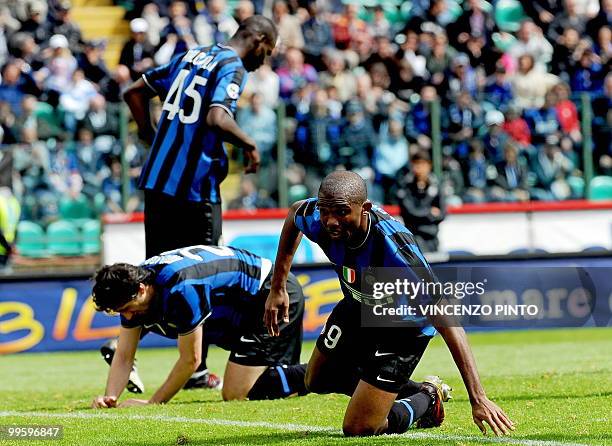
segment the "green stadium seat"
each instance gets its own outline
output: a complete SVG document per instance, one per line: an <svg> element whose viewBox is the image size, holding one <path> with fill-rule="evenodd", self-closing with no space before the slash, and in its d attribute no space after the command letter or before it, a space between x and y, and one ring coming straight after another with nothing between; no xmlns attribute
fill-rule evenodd
<svg viewBox="0 0 612 446"><path fill-rule="evenodd" d="M47 256L46 247L46 240L43 228L38 224L31 221L22 221L18 223L17 232L17 237L16 244L19 254L25 257L40 258Z"/></svg>
<svg viewBox="0 0 612 446"><path fill-rule="evenodd" d="M606 176L597 176L592 179L589 185L588 199L593 200L605 201L606 200L612 200L612 177Z"/></svg>
<svg viewBox="0 0 612 446"><path fill-rule="evenodd" d="M297 184L289 187L288 192L288 201L290 205L296 202L296 201L303 200L309 197L309 195L307 187L301 184Z"/></svg>
<svg viewBox="0 0 612 446"><path fill-rule="evenodd" d="M69 220L76 224L78 227L92 217L92 206L86 196L81 194L74 199L66 197L61 199L58 206L59 210L60 218L64 220Z"/></svg>
<svg viewBox="0 0 612 446"><path fill-rule="evenodd" d="M518 31L520 24L526 17L525 13L522 6L518 0L500 0L496 3L494 16L496 24L500 30L508 32L514 32Z"/></svg>
<svg viewBox="0 0 612 446"><path fill-rule="evenodd" d="M73 222L65 220L60 220L50 224L47 229L47 250L51 255L66 256L75 256L82 255L81 241L81 237L76 225Z"/></svg>
<svg viewBox="0 0 612 446"><path fill-rule="evenodd" d="M101 249L101 224L99 220L95 220L91 219L84 223L81 230L82 234L82 252L87 255L92 254L96 254L100 253Z"/></svg>
<svg viewBox="0 0 612 446"><path fill-rule="evenodd" d="M585 183L584 179L580 177L572 176L567 177L567 181L571 191L571 197L574 199L579 199L584 197Z"/></svg>

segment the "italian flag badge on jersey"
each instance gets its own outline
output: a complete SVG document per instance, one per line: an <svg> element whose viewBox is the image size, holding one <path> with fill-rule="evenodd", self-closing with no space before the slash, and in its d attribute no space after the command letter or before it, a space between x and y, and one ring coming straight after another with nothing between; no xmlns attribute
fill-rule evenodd
<svg viewBox="0 0 612 446"><path fill-rule="evenodd" d="M354 283L356 278L356 274L355 270L347 267L343 266L343 277L347 283Z"/></svg>

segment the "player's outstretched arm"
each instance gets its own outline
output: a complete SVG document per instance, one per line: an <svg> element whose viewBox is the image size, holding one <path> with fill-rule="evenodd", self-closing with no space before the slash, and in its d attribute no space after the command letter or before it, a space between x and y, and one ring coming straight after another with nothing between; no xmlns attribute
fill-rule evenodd
<svg viewBox="0 0 612 446"><path fill-rule="evenodd" d="M110 408L117 407L117 402L119 397L127 385L134 360L140 336L141 328L129 328L121 327L116 351L113 357L107 380L105 395L96 397L92 404L92 408Z"/></svg>
<svg viewBox="0 0 612 446"><path fill-rule="evenodd" d="M254 140L249 136L238 126L236 122L224 108L220 107L212 106L206 117L206 122L209 127L214 129L221 135L223 140L238 147L243 148L245 156L248 162L245 168L245 173L253 173L257 171L260 163L260 157Z"/></svg>
<svg viewBox="0 0 612 446"><path fill-rule="evenodd" d="M202 346L203 328L200 324L197 328L188 334L179 336L178 343L179 357L166 380L162 385L146 403L155 404L167 403L179 390L181 390L189 378L196 370L200 364L202 355Z"/></svg>
<svg viewBox="0 0 612 446"><path fill-rule="evenodd" d="M302 234L295 224L295 214L298 209L302 205L303 201L298 201L291 206L283 226L281 234L275 262L270 292L265 304L264 319L264 323L267 328L270 335L277 336L280 334L278 318L279 311L282 315L283 322L289 322L289 297L286 288L286 284L293 258L301 240Z"/></svg>
<svg viewBox="0 0 612 446"><path fill-rule="evenodd" d="M499 406L488 399L480 381L474 357L468 342L464 329L461 327L435 326L445 341L461 374L469 396L472 407L472 413L475 424L479 427L483 434L486 434L486 428L483 422L486 422L497 436L508 434L510 430L514 430L514 424Z"/></svg>
<svg viewBox="0 0 612 446"><path fill-rule="evenodd" d="M149 100L156 95L145 83L142 78L130 85L123 95L123 98L130 109L133 117L137 124L139 137L151 146L155 134L155 130L151 121L151 117L149 111Z"/></svg>

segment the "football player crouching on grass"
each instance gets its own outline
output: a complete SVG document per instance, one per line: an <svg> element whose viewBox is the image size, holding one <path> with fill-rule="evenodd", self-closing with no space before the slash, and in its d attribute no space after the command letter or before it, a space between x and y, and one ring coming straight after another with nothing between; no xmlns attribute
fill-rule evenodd
<svg viewBox="0 0 612 446"><path fill-rule="evenodd" d="M222 396L224 400L253 399L272 399L305 394L305 364L299 364L301 350L304 298L301 287L293 275L288 277L289 309L289 320L281 325L279 337L270 337L262 323L265 301L270 289L272 262L244 250L227 247L195 246L164 253L149 259L139 266L121 263L103 267L95 273L92 296L98 311L121 314L121 324L118 342L111 364L104 395L96 397L91 405L95 408L124 407L168 402L185 384L200 363L202 338L207 336L208 342L231 351L225 372ZM179 357L165 381L149 400L129 399L119 405L118 400L128 381L139 341L146 330L168 338L177 338Z"/></svg>
<svg viewBox="0 0 612 446"><path fill-rule="evenodd" d="M444 419L445 390L439 379L426 379L426 383L416 384L409 379L431 339L438 331L446 343L460 372L468 392L474 421L484 434L487 423L496 435L507 434L514 425L501 408L488 399L479 379L475 361L463 328L436 320L423 322L422 326L406 327L362 327L362 303L365 297L361 291L361 273L371 268L398 268L406 273L425 274L427 281L435 281L435 277L409 230L368 200L365 182L359 175L349 171L336 171L327 176L320 185L318 197L295 203L287 216L282 231L275 264L270 294L266 302L265 323L271 335L279 335L278 321L289 321L290 300L288 294L289 269L302 234L321 247L335 268L344 297L333 309L319 338L308 365L305 384L309 391L319 393L338 392L351 396L344 418L343 431L348 437L404 432L413 424L419 427L438 427Z"/></svg>

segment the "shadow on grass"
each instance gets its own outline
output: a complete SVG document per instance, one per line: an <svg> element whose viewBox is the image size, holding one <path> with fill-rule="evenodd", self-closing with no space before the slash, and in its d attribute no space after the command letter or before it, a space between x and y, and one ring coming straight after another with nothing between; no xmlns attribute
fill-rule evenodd
<svg viewBox="0 0 612 446"><path fill-rule="evenodd" d="M346 438L339 432L304 432L284 432L272 433L274 432L252 434L230 435L220 437L216 435L212 438L193 438L188 435L178 435L174 442L166 442L153 443L149 441L145 442L141 442L125 443L133 446L173 446L178 445L209 446L216 446L220 444L227 445L265 445L290 444L295 441L312 441L318 444L325 444L334 439L339 439Z"/></svg>

